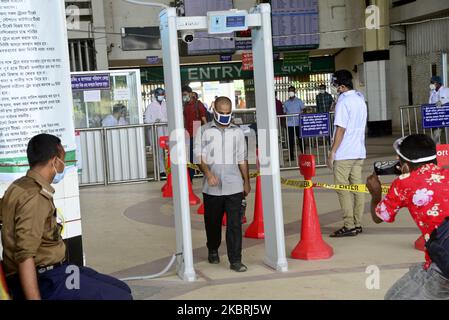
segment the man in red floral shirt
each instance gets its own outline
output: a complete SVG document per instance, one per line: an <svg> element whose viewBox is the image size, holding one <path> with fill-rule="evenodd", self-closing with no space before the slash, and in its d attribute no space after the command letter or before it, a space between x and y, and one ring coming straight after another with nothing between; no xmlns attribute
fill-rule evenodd
<svg viewBox="0 0 449 320"><path fill-rule="evenodd" d="M449 170L438 167L436 157L436 147L434 142L429 136L421 135L413 135L397 140L393 146L399 158L402 175L394 180L386 197L382 201L381 183L376 175L370 176L367 181L367 186L372 196L371 207L372 217L375 223L387 222L392 223L401 208L407 208L427 242L431 234L449 215ZM426 263L417 265L411 267L409 272L393 285L386 294L385 299L389 300L418 299L449 299L449 280L444 277L440 269L433 263L426 250L425 257Z"/></svg>

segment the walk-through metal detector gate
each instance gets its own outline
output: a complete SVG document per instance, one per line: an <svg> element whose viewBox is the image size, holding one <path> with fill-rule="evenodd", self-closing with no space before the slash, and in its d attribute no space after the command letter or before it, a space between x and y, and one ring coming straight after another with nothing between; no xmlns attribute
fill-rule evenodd
<svg viewBox="0 0 449 320"><path fill-rule="evenodd" d="M209 34L223 34L239 30L252 29L252 39L254 55L254 73L256 96L260 160L262 181L265 233L265 252L264 263L276 270L284 272L288 270L285 249L283 215L278 147L278 138L276 118L271 19L271 8L269 4L261 4L248 11L237 10L209 12L207 16L191 17L178 17L175 7L164 9L160 14L160 25L163 54L164 75L167 95L168 115L172 166L174 206L177 252L183 252L182 256L178 256L177 265L177 273L180 278L187 281L194 281L196 277L193 262L190 213L190 209L188 197L186 147L183 114L178 39L178 31L187 30L208 30Z"/></svg>

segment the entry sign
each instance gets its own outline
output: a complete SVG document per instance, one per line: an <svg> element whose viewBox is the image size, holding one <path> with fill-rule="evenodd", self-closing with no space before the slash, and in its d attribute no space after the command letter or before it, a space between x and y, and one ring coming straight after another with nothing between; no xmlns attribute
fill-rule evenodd
<svg viewBox="0 0 449 320"><path fill-rule="evenodd" d="M300 115L300 129L302 138L316 137L329 136L330 134L330 118L329 113L322 113L318 114L306 114Z"/></svg>
<svg viewBox="0 0 449 320"><path fill-rule="evenodd" d="M437 147L437 157L438 165L441 167L445 166L449 166L449 144L439 144L435 147Z"/></svg>
<svg viewBox="0 0 449 320"><path fill-rule="evenodd" d="M421 111L422 109L423 128L426 129L446 127L449 127L449 104L446 104L438 108L435 104L428 104L422 106Z"/></svg>

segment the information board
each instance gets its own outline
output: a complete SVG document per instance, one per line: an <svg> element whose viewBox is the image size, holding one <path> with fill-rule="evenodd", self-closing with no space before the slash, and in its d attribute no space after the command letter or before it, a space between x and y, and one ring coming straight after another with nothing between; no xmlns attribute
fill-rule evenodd
<svg viewBox="0 0 449 320"><path fill-rule="evenodd" d="M34 135L45 132L60 137L66 149L68 159L74 160L76 147L75 143L72 104L72 99L66 29L64 18L54 18L58 15L65 17L64 9L58 0L37 2L29 0L25 1L12 1L6 0L0 2L0 32L3 40L0 45L0 173L4 174L0 178L9 180L7 174L22 173L27 170L26 150L28 142Z"/></svg>
<svg viewBox="0 0 449 320"><path fill-rule="evenodd" d="M446 127L449 127L449 104L444 105L439 107L433 104L428 104L421 107L423 128L426 129Z"/></svg>
<svg viewBox="0 0 449 320"><path fill-rule="evenodd" d="M26 153L28 142L34 136L41 133L48 133L60 138L66 151L65 157L67 170L63 181L55 186L54 202L57 209L58 221L63 224L62 234L69 252L67 263L82 265L83 259L81 218L78 183L78 175L76 171L76 142L74 128L73 107L66 21L65 2L60 0L0 0L0 32L2 39L0 45L0 198L13 180L25 175L29 168Z"/></svg>
<svg viewBox="0 0 449 320"><path fill-rule="evenodd" d="M319 31L319 11L318 0L271 0L272 10L273 45L275 50L310 49L315 49L319 47L320 40Z"/></svg>
<svg viewBox="0 0 449 320"><path fill-rule="evenodd" d="M188 50L188 55L205 55L235 52L235 44L234 33L213 35L210 34L206 31L195 31L193 42L187 44ZM208 11L223 11L233 9L233 0L184 0L182 8L186 17L191 16L206 16Z"/></svg>
<svg viewBox="0 0 449 320"><path fill-rule="evenodd" d="M110 89L110 79L109 74L96 74L94 75L72 75L71 80L71 85L73 90L101 90Z"/></svg>
<svg viewBox="0 0 449 320"><path fill-rule="evenodd" d="M330 136L330 118L329 113L321 113L319 114L306 114L300 115L300 129L302 138L317 137Z"/></svg>

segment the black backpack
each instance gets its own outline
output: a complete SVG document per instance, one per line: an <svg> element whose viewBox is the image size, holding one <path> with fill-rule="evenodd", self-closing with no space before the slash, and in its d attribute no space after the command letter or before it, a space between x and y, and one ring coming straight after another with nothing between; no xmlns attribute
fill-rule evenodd
<svg viewBox="0 0 449 320"><path fill-rule="evenodd" d="M432 232L429 239L426 244L426 247L430 258L438 267L446 278L449 279L449 217L447 217L441 225Z"/></svg>

